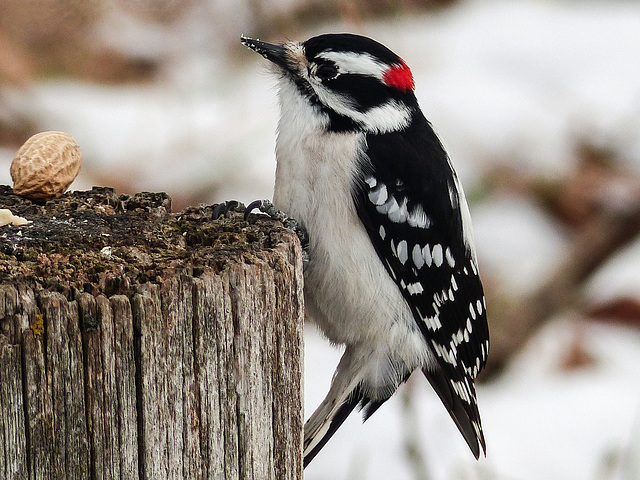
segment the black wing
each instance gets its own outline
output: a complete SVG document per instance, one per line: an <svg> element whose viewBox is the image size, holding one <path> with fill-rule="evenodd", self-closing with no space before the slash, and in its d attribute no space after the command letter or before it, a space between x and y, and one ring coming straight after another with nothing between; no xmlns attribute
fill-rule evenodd
<svg viewBox="0 0 640 480"><path fill-rule="evenodd" d="M417 118L405 131L367 136L364 176L356 181L353 194L358 214L380 258L404 296L428 345L438 360L438 366L423 371L445 405L475 455L479 456L479 444L485 449L473 381L485 364L489 346L483 289L478 273L465 215L466 203L455 173L439 140L424 117Z"/></svg>

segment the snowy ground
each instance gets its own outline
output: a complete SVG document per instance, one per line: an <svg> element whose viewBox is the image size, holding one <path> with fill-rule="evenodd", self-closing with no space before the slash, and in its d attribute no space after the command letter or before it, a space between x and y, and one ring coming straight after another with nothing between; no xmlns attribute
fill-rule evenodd
<svg viewBox="0 0 640 480"><path fill-rule="evenodd" d="M335 479L416 479L403 449L403 438L414 429L419 432L424 459L430 474L425 479L569 480L598 479L637 480L640 476L640 339L637 331L595 323L583 323L570 318L562 318L550 323L497 381L479 387L478 393L487 444L487 456L476 463L455 427L424 379L419 376L412 377L411 384L415 413L408 426L401 420L402 400L397 394L362 426L357 418L350 418L332 440L306 470L306 480ZM324 384L318 384L317 365L326 365L340 358L333 352L328 353L314 333L305 351L308 372L305 405L312 410L325 394L330 378L330 372L323 373ZM593 363L583 368L567 371L560 369L568 343L578 341L592 356Z"/></svg>
<svg viewBox="0 0 640 480"><path fill-rule="evenodd" d="M467 1L442 14L354 26L324 25L313 32L350 30L373 36L403 56L414 72L420 103L441 136L459 170L468 192L473 190L489 167L504 164L549 176L563 175L572 168L574 141L581 137L616 146L628 167L640 173L640 3L607 1ZM488 458L475 462L455 427L423 379L411 380L414 417L402 423L403 398L395 396L363 426L354 414L306 471L306 479L414 479L402 443L407 431L417 430L430 479L567 480L640 479L640 333L634 328L576 321L570 312L548 324L501 378L478 389L488 448ZM28 92L11 92L11 106L31 113L44 129L67 130L81 143L84 159L83 172L72 188L85 189L94 184L108 185L115 179L134 190L165 190L178 199L190 191L206 191L208 203L233 198L245 201L272 196L274 133L277 117L274 84L259 57L239 51L243 63L222 61L193 39L184 53L176 46L175 60L156 84L150 86L110 87L59 81L42 82ZM525 198L497 196L471 207L482 270L520 294L539 283L562 255L567 239L546 215ZM583 295L592 302L608 300L622 294L640 297L640 241L613 259L590 280ZM312 328L307 335L305 405L309 414L325 394L340 353L327 345ZM579 340L594 359L588 366L568 371L560 368L567 344ZM0 183L10 183L8 165L14 153L0 150ZM155 30L135 36L136 46L168 40ZM190 18L179 30L181 37L204 26L205 18ZM238 19L238 36L246 28Z"/></svg>

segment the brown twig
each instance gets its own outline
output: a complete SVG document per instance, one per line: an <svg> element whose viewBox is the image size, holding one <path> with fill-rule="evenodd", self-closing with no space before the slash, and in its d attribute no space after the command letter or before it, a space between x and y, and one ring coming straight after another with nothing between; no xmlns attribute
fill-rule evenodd
<svg viewBox="0 0 640 480"><path fill-rule="evenodd" d="M521 348L535 331L555 314L573 306L578 300L579 288L584 280L592 273L608 258L640 234L640 203L632 194L623 201L603 202L595 212L577 228L563 260L545 283L517 304L508 306L503 313L490 319L491 347L488 363L483 375L485 379L500 370L511 356Z"/></svg>

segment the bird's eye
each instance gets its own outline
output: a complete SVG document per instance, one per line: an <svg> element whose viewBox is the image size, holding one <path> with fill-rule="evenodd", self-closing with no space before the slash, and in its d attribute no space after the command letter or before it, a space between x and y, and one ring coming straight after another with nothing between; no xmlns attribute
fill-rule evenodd
<svg viewBox="0 0 640 480"><path fill-rule="evenodd" d="M337 77L338 73L338 69L336 65L327 63L326 64L322 64L317 67L316 72L316 76L323 80L329 80Z"/></svg>

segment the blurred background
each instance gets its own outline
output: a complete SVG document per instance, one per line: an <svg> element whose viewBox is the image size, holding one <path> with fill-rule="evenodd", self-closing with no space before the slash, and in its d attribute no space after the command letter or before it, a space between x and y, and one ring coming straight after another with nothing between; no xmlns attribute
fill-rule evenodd
<svg viewBox="0 0 640 480"><path fill-rule="evenodd" d="M0 0L0 183L11 184L8 167L18 147L34 132L57 129L73 134L83 150L83 168L72 189L88 189L93 185L112 186L120 193L167 191L174 200L174 212L193 204L272 197L277 109L275 83L260 57L239 45L241 33L266 40L304 39L319 33L349 31L374 37L403 57L413 70L422 109L438 131L462 179L470 201L480 266L485 284L492 341L489 366L480 379L478 394L487 442L487 457L476 462L425 379L415 376L363 426L354 414L306 470L306 479L363 479L632 480L640 478L640 69L640 1L501 0ZM324 397L341 353L307 327L305 402L308 415Z"/></svg>

